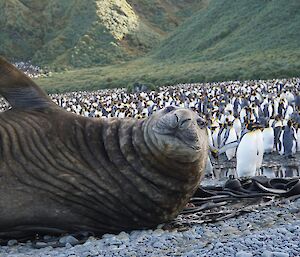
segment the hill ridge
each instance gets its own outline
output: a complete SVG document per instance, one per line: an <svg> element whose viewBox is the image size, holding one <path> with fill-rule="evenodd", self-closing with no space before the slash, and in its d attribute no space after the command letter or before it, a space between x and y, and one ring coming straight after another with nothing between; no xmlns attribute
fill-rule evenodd
<svg viewBox="0 0 300 257"><path fill-rule="evenodd" d="M191 13L202 7L201 3L208 0L155 0L155 2L147 0L88 0L84 1L74 0L0 0L0 24L1 28L0 35L0 54L10 59L32 60L35 64L46 65L57 68L69 67L89 67L97 65L105 65L119 63L144 55L155 46L175 28L168 20L168 15L172 16L178 25L189 15L179 12L194 6L198 8L189 11ZM168 10L167 6L174 5L175 10ZM185 7L186 1L190 5Z"/></svg>

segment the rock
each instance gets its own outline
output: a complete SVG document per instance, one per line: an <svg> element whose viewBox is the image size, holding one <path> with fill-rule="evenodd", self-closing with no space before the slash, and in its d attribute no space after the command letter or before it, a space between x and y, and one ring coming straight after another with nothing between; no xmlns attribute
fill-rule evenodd
<svg viewBox="0 0 300 257"><path fill-rule="evenodd" d="M156 236L160 236L160 235L164 234L164 230L161 229L157 229L153 231L153 235L154 233Z"/></svg>
<svg viewBox="0 0 300 257"><path fill-rule="evenodd" d="M156 248L163 248L164 245L159 241L155 241L157 242L154 242L152 246Z"/></svg>
<svg viewBox="0 0 300 257"><path fill-rule="evenodd" d="M70 243L66 243L65 246L68 250L69 249L73 247Z"/></svg>
<svg viewBox="0 0 300 257"><path fill-rule="evenodd" d="M251 253L244 251L240 251L238 252L237 252L235 256L238 257L252 257L253 256L252 253Z"/></svg>
<svg viewBox="0 0 300 257"><path fill-rule="evenodd" d="M289 257L289 254L288 253L278 252L272 252L273 256L274 257Z"/></svg>
<svg viewBox="0 0 300 257"><path fill-rule="evenodd" d="M300 212L300 209L298 208L293 208L288 211L292 214L295 214Z"/></svg>
<svg viewBox="0 0 300 257"><path fill-rule="evenodd" d="M14 239L13 240L9 240L7 243L7 246L13 246L18 244L18 241Z"/></svg>
<svg viewBox="0 0 300 257"><path fill-rule="evenodd" d="M288 253L278 252L264 251L261 256L264 257L289 257L289 254Z"/></svg>
<svg viewBox="0 0 300 257"><path fill-rule="evenodd" d="M105 246L111 246L110 249L112 246L116 246L117 247L123 244L123 241L118 238L117 237L117 236L110 238L106 238L103 242Z"/></svg>
<svg viewBox="0 0 300 257"><path fill-rule="evenodd" d="M121 232L120 234L115 237L122 241L128 241L129 239L129 234L128 234L125 232Z"/></svg>
<svg viewBox="0 0 300 257"><path fill-rule="evenodd" d="M74 245L78 244L79 241L74 237L70 235L62 237L59 239L59 241L61 244L65 244L70 243L68 244Z"/></svg>
<svg viewBox="0 0 300 257"><path fill-rule="evenodd" d="M35 245L39 248L47 247L48 245L48 243L44 242L36 242L36 244Z"/></svg>
<svg viewBox="0 0 300 257"><path fill-rule="evenodd" d="M272 252L266 250L266 251L263 252L261 256L262 257L273 257L273 256Z"/></svg>
<svg viewBox="0 0 300 257"><path fill-rule="evenodd" d="M82 252L81 256L83 256L90 257L91 255L90 251L84 251L86 252Z"/></svg>
<svg viewBox="0 0 300 257"><path fill-rule="evenodd" d="M52 239L52 237L48 235L44 235L46 236L43 236L43 240L49 241L48 240Z"/></svg>

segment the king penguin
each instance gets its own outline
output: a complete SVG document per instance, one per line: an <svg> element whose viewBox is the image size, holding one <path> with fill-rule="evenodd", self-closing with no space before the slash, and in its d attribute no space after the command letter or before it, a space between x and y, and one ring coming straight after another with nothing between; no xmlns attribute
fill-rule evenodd
<svg viewBox="0 0 300 257"><path fill-rule="evenodd" d="M235 115L235 118L233 122L233 126L235 130L237 137L240 138L241 136L242 125L240 120L237 115L236 117Z"/></svg>
<svg viewBox="0 0 300 257"><path fill-rule="evenodd" d="M291 119L290 121L289 119L286 126L285 126L283 131L281 135L282 135L280 139L282 140L281 143L283 147L283 154L287 157L291 158L296 152L296 146L297 142L295 129L293 127Z"/></svg>
<svg viewBox="0 0 300 257"><path fill-rule="evenodd" d="M242 136L239 144L237 150L236 157L237 163L236 168L236 172L238 177L248 177L255 176L260 168L262 164L264 148L263 150L263 136L261 130L262 127L257 123L248 123Z"/></svg>
<svg viewBox="0 0 300 257"><path fill-rule="evenodd" d="M232 122L228 121L228 125L226 133L224 139L225 145L229 144L233 142L237 141L238 138L234 127ZM226 153L225 151L228 160L230 160L234 157L235 157L236 152L236 148L233 148L226 150Z"/></svg>
<svg viewBox="0 0 300 257"><path fill-rule="evenodd" d="M270 125L268 121L266 124L266 126L263 130L263 137L264 153L269 153L273 152L274 148L274 130Z"/></svg>

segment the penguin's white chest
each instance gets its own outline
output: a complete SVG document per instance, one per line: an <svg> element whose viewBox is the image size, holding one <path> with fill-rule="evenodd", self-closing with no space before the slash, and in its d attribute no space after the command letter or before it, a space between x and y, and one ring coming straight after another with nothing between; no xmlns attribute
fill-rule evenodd
<svg viewBox="0 0 300 257"><path fill-rule="evenodd" d="M231 143L231 142L235 142L237 139L237 135L235 129L232 127L231 126L228 137L225 143L225 145ZM230 160L235 156L236 152L236 147L229 149L225 152L228 159L229 160Z"/></svg>
<svg viewBox="0 0 300 257"><path fill-rule="evenodd" d="M257 154L256 169L258 172L260 168L261 168L263 160L264 149L263 136L263 132L260 130L256 130L255 132L256 134Z"/></svg>
<svg viewBox="0 0 300 257"><path fill-rule="evenodd" d="M264 149L264 153L271 153L273 151L274 147L274 132L273 128L269 127L263 130L263 141Z"/></svg>
<svg viewBox="0 0 300 257"><path fill-rule="evenodd" d="M242 128L240 120L237 118L236 118L233 123L233 126L235 130L237 137L240 138L241 134L241 126Z"/></svg>
<svg viewBox="0 0 300 257"><path fill-rule="evenodd" d="M210 146L214 145L213 144L212 132L211 131L208 127L207 129L208 141Z"/></svg>
<svg viewBox="0 0 300 257"><path fill-rule="evenodd" d="M300 128L298 128L297 131L296 136L297 134L296 140L297 138L297 151L300 151Z"/></svg>
<svg viewBox="0 0 300 257"><path fill-rule="evenodd" d="M212 135L213 145L218 148L219 147L218 144L218 136L220 128L218 126L214 131Z"/></svg>
<svg viewBox="0 0 300 257"><path fill-rule="evenodd" d="M236 170L238 177L251 176L255 176L256 172L258 155L257 138L257 136L255 132L249 132L243 136L241 141L237 149L236 157L237 163Z"/></svg>

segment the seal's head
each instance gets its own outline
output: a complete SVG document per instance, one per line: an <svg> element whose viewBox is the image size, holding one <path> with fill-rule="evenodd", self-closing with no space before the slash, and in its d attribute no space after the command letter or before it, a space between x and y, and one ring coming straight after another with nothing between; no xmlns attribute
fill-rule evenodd
<svg viewBox="0 0 300 257"><path fill-rule="evenodd" d="M169 106L153 114L146 122L146 133L155 147L159 149L161 153L169 158L182 162L192 162L198 159L202 152L207 150L207 137L206 124L205 120L192 111L187 109L177 107Z"/></svg>

